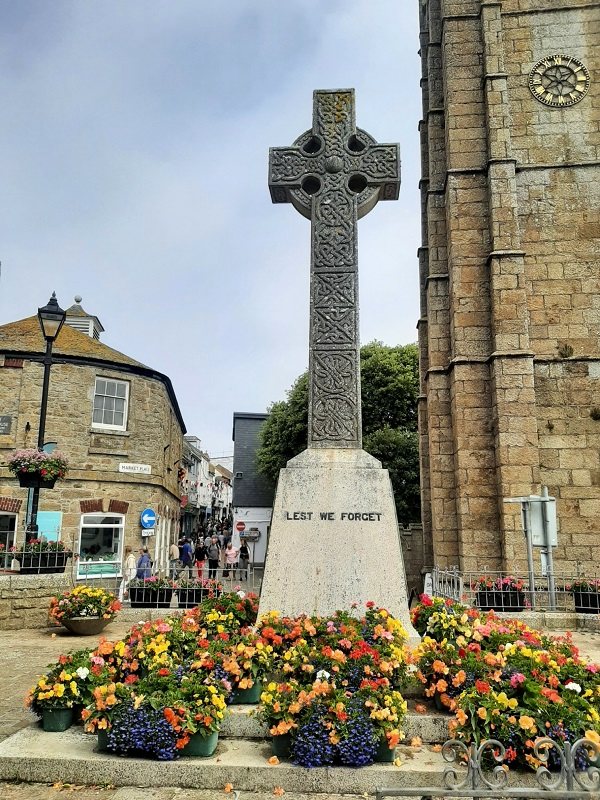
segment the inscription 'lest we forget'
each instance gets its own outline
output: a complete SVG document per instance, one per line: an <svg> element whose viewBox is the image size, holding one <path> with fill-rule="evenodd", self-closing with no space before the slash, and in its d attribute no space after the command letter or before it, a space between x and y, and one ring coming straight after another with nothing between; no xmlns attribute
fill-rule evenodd
<svg viewBox="0 0 600 800"><path fill-rule="evenodd" d="M285 519L292 521L310 521L314 520L323 521L342 521L373 522L380 521L382 514L381 512L342 512L322 511L318 512L306 511L284 511Z"/></svg>

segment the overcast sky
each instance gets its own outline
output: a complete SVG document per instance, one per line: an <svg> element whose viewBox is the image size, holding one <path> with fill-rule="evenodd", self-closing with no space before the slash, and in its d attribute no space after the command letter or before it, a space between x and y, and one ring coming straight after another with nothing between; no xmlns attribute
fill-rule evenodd
<svg viewBox="0 0 600 800"><path fill-rule="evenodd" d="M401 142L402 182L399 201L381 203L359 224L359 262L362 342L378 339L390 345L415 341L418 315L419 177L418 121L420 117L417 0L48 0L0 0L0 93L3 109L0 137L0 260L0 324L32 315L55 292L66 309L80 293L85 310L98 316L106 330L101 341L170 376L188 429L214 457L232 452L231 432L233 411L261 411L280 398L308 364L308 332L310 224L289 205L271 205L267 182L268 146L286 146L311 125L313 89L356 88L357 124L381 142Z"/></svg>

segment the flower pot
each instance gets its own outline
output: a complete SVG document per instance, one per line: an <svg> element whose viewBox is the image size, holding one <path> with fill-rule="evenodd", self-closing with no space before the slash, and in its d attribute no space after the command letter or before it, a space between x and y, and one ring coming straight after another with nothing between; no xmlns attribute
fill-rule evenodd
<svg viewBox="0 0 600 800"><path fill-rule="evenodd" d="M208 757L212 756L216 749L218 742L219 731L214 731L206 735L199 732L190 736L190 740L180 752L181 756L188 757Z"/></svg>
<svg viewBox="0 0 600 800"><path fill-rule="evenodd" d="M525 600L524 593L522 590L514 589L506 589L498 592L497 593L500 605L499 610L510 612L519 612L524 610Z"/></svg>
<svg viewBox="0 0 600 800"><path fill-rule="evenodd" d="M442 712L447 712L448 708L443 704L441 699L441 695L436 691L433 697L435 707L437 711Z"/></svg>
<svg viewBox="0 0 600 800"><path fill-rule="evenodd" d="M256 704L259 702L262 689L260 681L255 680L255 681L252 687L247 689L238 689L236 688L233 694L232 704Z"/></svg>
<svg viewBox="0 0 600 800"><path fill-rule="evenodd" d="M131 607L138 608L143 607L166 608L170 607L173 591L171 588L165 589L153 589L146 587L131 587L129 590L129 596Z"/></svg>
<svg viewBox="0 0 600 800"><path fill-rule="evenodd" d="M97 730L97 750L100 752L106 751L108 748L108 730L104 729L102 730Z"/></svg>
<svg viewBox="0 0 600 800"><path fill-rule="evenodd" d="M498 594L495 590L489 589L479 589L476 594L476 603L478 608L484 611L491 610L498 610L499 605Z"/></svg>
<svg viewBox="0 0 600 800"><path fill-rule="evenodd" d="M291 751L292 737L290 733L272 736L271 743L272 753L279 758L289 759L291 755Z"/></svg>
<svg viewBox="0 0 600 800"><path fill-rule="evenodd" d="M600 613L600 593L594 591L580 590L574 589L573 593L575 605L575 611L578 613L587 613L596 614Z"/></svg>
<svg viewBox="0 0 600 800"><path fill-rule="evenodd" d="M43 572L47 564L45 552L16 552L14 555L19 562L20 566L19 574L39 574Z"/></svg>
<svg viewBox="0 0 600 800"><path fill-rule="evenodd" d="M47 574L55 574L64 573L67 561L72 555L72 551L47 551L41 554L43 557L40 572Z"/></svg>
<svg viewBox="0 0 600 800"><path fill-rule="evenodd" d="M73 617L73 618L61 620L61 624L72 633L76 635L86 636L97 635L110 623L111 619L105 619L102 617Z"/></svg>
<svg viewBox="0 0 600 800"><path fill-rule="evenodd" d="M477 607L485 611L490 610L512 612L519 612L523 610L525 602L524 592L522 590L508 589L497 590L487 589L477 591Z"/></svg>
<svg viewBox="0 0 600 800"><path fill-rule="evenodd" d="M204 598L204 590L201 588L184 588L177 590L178 598L178 604L180 608L193 608L199 605Z"/></svg>
<svg viewBox="0 0 600 800"><path fill-rule="evenodd" d="M385 737L379 740L378 748L375 755L375 761L389 763L394 761L395 757L395 748L389 748L387 740Z"/></svg>
<svg viewBox="0 0 600 800"><path fill-rule="evenodd" d="M73 719L73 709L68 707L59 707L55 708L50 708L42 710L42 726L44 731L49 732L61 732L66 730L72 725Z"/></svg>
<svg viewBox="0 0 600 800"><path fill-rule="evenodd" d="M37 488L52 489L54 486L57 478L52 478L42 477L39 473L33 472L26 472L17 474L21 488Z"/></svg>

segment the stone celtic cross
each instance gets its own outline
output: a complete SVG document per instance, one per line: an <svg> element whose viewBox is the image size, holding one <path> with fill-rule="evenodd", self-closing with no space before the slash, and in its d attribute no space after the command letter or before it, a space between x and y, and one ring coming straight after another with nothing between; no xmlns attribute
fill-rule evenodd
<svg viewBox="0 0 600 800"><path fill-rule="evenodd" d="M273 203L291 202L297 210L311 221L311 272L308 446L312 448L362 448L358 300L357 220L369 212L379 200L398 199L400 180L400 157L398 144L379 144L368 134L355 126L354 89L341 90L316 90L313 96L313 128L297 138L292 147L270 148L269 185Z"/></svg>

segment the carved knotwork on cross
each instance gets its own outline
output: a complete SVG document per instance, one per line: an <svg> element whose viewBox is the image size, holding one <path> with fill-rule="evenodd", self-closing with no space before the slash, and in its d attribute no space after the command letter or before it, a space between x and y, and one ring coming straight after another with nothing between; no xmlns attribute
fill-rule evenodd
<svg viewBox="0 0 600 800"><path fill-rule="evenodd" d="M297 210L311 221L311 279L308 446L323 448L362 448L361 419L358 305L357 220L369 212L379 200L393 200L398 198L400 182L400 157L398 144L379 144L368 134L355 126L354 89L344 90L316 90L313 97L313 128L300 136L291 147L270 148L269 185L273 203L291 202Z"/></svg>

